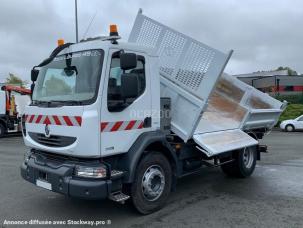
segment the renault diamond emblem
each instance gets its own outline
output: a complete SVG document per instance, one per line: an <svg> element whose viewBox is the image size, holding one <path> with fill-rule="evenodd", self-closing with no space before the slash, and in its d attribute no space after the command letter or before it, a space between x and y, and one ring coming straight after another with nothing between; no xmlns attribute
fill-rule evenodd
<svg viewBox="0 0 303 228"><path fill-rule="evenodd" d="M45 125L45 137L49 138L50 136L50 130L48 125Z"/></svg>

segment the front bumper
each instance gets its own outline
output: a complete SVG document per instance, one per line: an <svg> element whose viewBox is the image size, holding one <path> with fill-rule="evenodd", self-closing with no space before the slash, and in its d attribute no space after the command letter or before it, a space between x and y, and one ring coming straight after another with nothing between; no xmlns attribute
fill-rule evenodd
<svg viewBox="0 0 303 228"><path fill-rule="evenodd" d="M28 160L22 163L21 168L21 176L26 180L36 185L38 179L51 185L51 190L54 192L60 193L68 196L86 199L103 199L107 198L110 194L112 190L112 182L111 180L83 178L76 177L73 175L74 173L75 166L80 164L76 161L72 161L68 160L64 161L53 160L43 156L35 154L31 154ZM83 162L79 163L83 165Z"/></svg>

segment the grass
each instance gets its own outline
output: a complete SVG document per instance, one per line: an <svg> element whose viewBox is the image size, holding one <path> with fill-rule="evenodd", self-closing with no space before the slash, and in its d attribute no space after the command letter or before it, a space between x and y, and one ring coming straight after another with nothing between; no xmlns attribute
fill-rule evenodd
<svg viewBox="0 0 303 228"><path fill-rule="evenodd" d="M289 104L286 109L282 114L280 117L278 124L280 124L281 121L290 119L294 119L299 116L303 114L303 104Z"/></svg>

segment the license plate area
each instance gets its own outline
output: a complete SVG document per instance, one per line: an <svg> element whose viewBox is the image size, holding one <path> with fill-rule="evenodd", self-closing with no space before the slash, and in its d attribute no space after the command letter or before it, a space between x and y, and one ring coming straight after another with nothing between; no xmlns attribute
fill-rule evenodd
<svg viewBox="0 0 303 228"><path fill-rule="evenodd" d="M48 182L48 177L47 173L40 171L39 170L38 179L36 181L36 185L40 187L48 190L52 190L52 187L51 183Z"/></svg>
<svg viewBox="0 0 303 228"><path fill-rule="evenodd" d="M52 189L52 185L49 183L45 181L37 179L36 181L36 185L40 187L51 191Z"/></svg>

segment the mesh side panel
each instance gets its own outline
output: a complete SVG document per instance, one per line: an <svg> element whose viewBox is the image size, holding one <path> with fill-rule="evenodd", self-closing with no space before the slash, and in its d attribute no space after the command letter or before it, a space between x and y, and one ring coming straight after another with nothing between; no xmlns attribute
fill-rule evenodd
<svg viewBox="0 0 303 228"><path fill-rule="evenodd" d="M142 24L140 33L137 39L137 42L138 44L154 48L156 45L162 29L160 26L150 21L145 19Z"/></svg>
<svg viewBox="0 0 303 228"><path fill-rule="evenodd" d="M202 82L204 75L207 71L215 55L215 52L209 49L207 49L196 44L192 42L188 50L187 51L184 59L177 74L175 79L180 82L187 87L188 87L193 90L197 90Z"/></svg>
<svg viewBox="0 0 303 228"><path fill-rule="evenodd" d="M224 68L229 55L223 53L170 28L155 21L139 13L137 16L135 23L129 38L129 41L140 45L151 47L159 57L159 64L161 76L170 80L192 94L200 98L207 99L216 81Z"/></svg>
<svg viewBox="0 0 303 228"><path fill-rule="evenodd" d="M139 11L129 37L129 42L144 46L151 47L151 54L154 56L159 56L158 62L161 87L161 96L171 98L171 107L172 111L171 130L185 141L189 140L192 136L197 126L206 103L219 77L222 73L231 55L232 51L226 54L164 25L152 19L145 16Z"/></svg>
<svg viewBox="0 0 303 228"><path fill-rule="evenodd" d="M164 72L170 76L172 76L173 72L180 57L186 41L183 37L173 32L167 30L165 33L164 37L160 45L159 52L158 50L160 61L160 70Z"/></svg>

